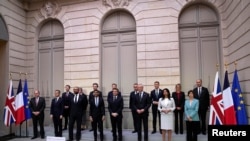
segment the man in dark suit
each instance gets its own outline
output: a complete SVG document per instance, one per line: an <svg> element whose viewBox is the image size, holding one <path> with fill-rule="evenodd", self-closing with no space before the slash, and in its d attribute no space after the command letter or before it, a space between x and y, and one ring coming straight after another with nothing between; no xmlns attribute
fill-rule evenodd
<svg viewBox="0 0 250 141"><path fill-rule="evenodd" d="M112 127L113 137L113 141L117 141L117 130L115 129L118 129L118 141L122 141L122 121L123 115L122 113L124 105L123 98L120 94L119 96L119 90L117 88L113 88L112 95L112 97L109 97L108 102L108 109L110 114L110 118Z"/></svg>
<svg viewBox="0 0 250 141"><path fill-rule="evenodd" d="M197 87L193 89L194 94L194 98L198 99L199 101L199 108L198 112L201 123L201 129L200 127L200 123L199 126L198 135L201 131L202 133L202 134L206 135L206 114L208 110L210 104L209 93L208 89L207 88L202 86L202 81L203 80L200 79L196 80L196 83Z"/></svg>
<svg viewBox="0 0 250 141"><path fill-rule="evenodd" d="M159 88L160 84L159 81L155 81L154 83L154 87L156 87L151 91L150 96L152 103L152 107L153 123L153 129L152 134L156 133L156 129L157 117L158 115L159 123L159 130L161 134L161 130L160 126L161 122L160 117L160 112L158 110L158 102L161 97L162 97L163 93L163 91Z"/></svg>
<svg viewBox="0 0 250 141"><path fill-rule="evenodd" d="M137 93L138 89L137 88L138 84L136 83L134 83L133 86L134 90L130 92L129 103L129 107L131 110L132 115L133 119L134 131L133 129L132 133L136 133L138 129L137 126L137 119L136 115L137 113L135 109L133 107L133 102Z"/></svg>
<svg viewBox="0 0 250 141"><path fill-rule="evenodd" d="M89 102L90 104L90 102L94 97L94 92L95 90L99 91L99 97L102 97L102 92L98 90L99 85L97 84L99 83L93 83L92 85L93 89L94 90L89 93L89 100L88 98ZM92 129L88 130L90 131L93 131L93 122L91 122Z"/></svg>
<svg viewBox="0 0 250 141"><path fill-rule="evenodd" d="M107 102L109 102L109 99L113 97L113 90L114 88L117 88L117 84L116 83L112 83L112 90L108 92L108 95L107 95ZM119 92L118 95L120 95L121 96L120 90ZM111 130L111 132L114 132ZM110 120L112 120L110 119ZM111 121L112 122L112 121Z"/></svg>
<svg viewBox="0 0 250 141"><path fill-rule="evenodd" d="M69 114L70 110L70 99L75 95L71 92L70 91L70 85L66 85L65 88L66 91L62 94L62 97L64 106L63 115L65 120L64 129L62 130L67 130Z"/></svg>
<svg viewBox="0 0 250 141"><path fill-rule="evenodd" d="M69 140L72 141L73 139L73 132L74 124L76 121L76 140L79 141L81 138L81 126L83 110L86 108L87 104L87 98L79 94L79 87L75 87L74 90L74 97L70 99L70 104L71 110L70 108L69 125Z"/></svg>
<svg viewBox="0 0 250 141"><path fill-rule="evenodd" d="M90 118L90 122L92 122L92 126L94 133L93 132L94 136L94 140L97 141L97 127L99 127L100 136L100 140L103 141L104 137L103 139L103 122L105 119L105 106L103 98L100 96L99 95L100 92L98 90L94 90L93 93L94 97L90 100L89 105L90 103L90 109L89 114Z"/></svg>
<svg viewBox="0 0 250 141"><path fill-rule="evenodd" d="M54 92L55 97L56 98L52 99L51 103L50 112L50 117L52 118L54 125L54 132L56 137L62 137L62 125L63 111L64 107L62 98L60 96L60 90L55 90L55 94Z"/></svg>
<svg viewBox="0 0 250 141"><path fill-rule="evenodd" d="M117 86L117 84L116 83L112 83L112 90L108 92L107 101L107 103L109 99L113 97L113 90L114 88L118 89ZM121 92L119 91L118 95L122 96L121 95Z"/></svg>
<svg viewBox="0 0 250 141"><path fill-rule="evenodd" d="M142 139L142 134L141 132L142 124L143 122L144 132L144 141L148 141L148 119L149 113L148 109L150 108L151 104L151 102L149 94L143 91L143 86L144 85L140 84L138 86L138 93L135 98L133 106L134 110L136 110L137 114L137 119L138 137L138 141L141 141Z"/></svg>
<svg viewBox="0 0 250 141"><path fill-rule="evenodd" d="M174 111L175 117L175 133L178 134L180 130L180 134L183 134L183 116L184 110L185 98L185 94L182 90L181 92L181 84L176 84L175 88L175 92L172 93L172 96L175 102L176 108Z"/></svg>
<svg viewBox="0 0 250 141"><path fill-rule="evenodd" d="M38 123L39 121L40 130L40 134L42 139L46 138L45 137L44 126L44 110L46 106L45 99L42 97L40 97L40 92L37 90L34 91L34 96L35 97L31 98L29 105L30 108L32 113L33 129L34 134L32 138L30 139L34 139L38 137L38 128L37 130Z"/></svg>

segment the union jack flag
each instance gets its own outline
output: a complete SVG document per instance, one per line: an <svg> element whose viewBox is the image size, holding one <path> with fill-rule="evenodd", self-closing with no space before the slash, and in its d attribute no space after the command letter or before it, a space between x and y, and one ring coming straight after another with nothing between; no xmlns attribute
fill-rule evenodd
<svg viewBox="0 0 250 141"><path fill-rule="evenodd" d="M214 89L214 90L211 100L210 108L210 112L209 125L223 125L224 121L224 114L223 101L221 87L219 78L218 73L217 71L215 78Z"/></svg>
<svg viewBox="0 0 250 141"><path fill-rule="evenodd" d="M7 95L6 97L6 101L4 109L4 124L7 126L9 126L16 121L15 116L15 102L14 91L12 83L12 80L10 80L10 82Z"/></svg>

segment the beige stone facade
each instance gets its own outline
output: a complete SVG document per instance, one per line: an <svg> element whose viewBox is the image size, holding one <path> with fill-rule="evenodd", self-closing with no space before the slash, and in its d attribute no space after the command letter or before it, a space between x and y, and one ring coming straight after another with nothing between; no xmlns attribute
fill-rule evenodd
<svg viewBox="0 0 250 141"><path fill-rule="evenodd" d="M181 62L183 62L182 54L180 52L180 29L179 19L185 10L194 5L204 5L214 10L218 17L218 29L219 47L218 58L220 66L220 71L222 75L225 70L224 63L228 63L229 80L232 82L235 67L234 63L237 62L237 67L241 86L246 105L250 104L250 67L249 44L250 30L250 1L246 0L137 0L55 0L51 1L35 0L4 0L0 2L0 15L4 22L7 29L8 39L0 39L0 75L2 79L1 83L0 112L2 114L5 101L5 96L8 85L9 73L12 73L13 83L15 91L20 77L19 72L26 73L29 84L29 92L31 96L34 89L43 89L39 80L41 77L41 71L46 71L46 69L41 69L41 58L39 61L39 49L41 41L47 41L42 38L47 32L41 33L40 31L45 23L52 20L59 21L62 26L63 32L62 42L58 42L58 46L63 47L62 68L63 81L60 86L55 88L64 91L64 85L69 84L72 86L82 86L87 95L92 89L92 83L96 82L100 84L100 89L106 92L111 88L111 84L103 82L104 76L103 72L105 65L103 61L105 55L102 40L106 34L103 24L108 16L113 13L121 11L127 13L133 17L136 24L135 34L129 35L135 40L136 54L136 60L130 63L136 65L135 80L139 83L145 84L144 90L150 92L153 88L153 84L156 80L160 81L161 88L168 87L172 92L176 83L182 83L183 77ZM126 90L124 96L125 102L123 127L127 129L132 128L132 117L128 108L128 100L129 96ZM49 112L49 105L53 95L54 88L47 87L41 95L47 98L47 106L46 111ZM213 88L214 75L210 75L205 85L209 87L211 93ZM9 133L9 129L1 121L0 125L1 129L0 136L5 135ZM45 125L52 125L47 112ZM208 78L207 76L199 76L190 80L191 85L195 84L195 80L199 77ZM104 127L110 128L110 121L107 117ZM61 28L52 30L54 35L60 35L55 32ZM148 122L151 129L151 115ZM210 66L216 68L216 62ZM132 83L125 87L131 87L132 92ZM250 113L250 108L247 106L248 113ZM122 78L118 77L118 84ZM117 71L123 73L121 68ZM128 59L130 54L125 54ZM21 79L26 78L22 74ZM13 126L13 130L19 130ZM123 90L122 86L118 87Z"/></svg>

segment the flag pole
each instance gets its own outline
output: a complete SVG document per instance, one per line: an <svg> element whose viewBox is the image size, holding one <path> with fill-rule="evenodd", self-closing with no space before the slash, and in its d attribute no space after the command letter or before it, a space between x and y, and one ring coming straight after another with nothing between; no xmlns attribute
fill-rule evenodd
<svg viewBox="0 0 250 141"><path fill-rule="evenodd" d="M25 122L26 122L26 137L28 137L28 133L27 124L27 118ZM25 79L27 79L27 73L25 73ZM26 108L26 107L25 106L25 108Z"/></svg>
<svg viewBox="0 0 250 141"><path fill-rule="evenodd" d="M22 123L21 122L19 126L20 130L19 128L20 132L20 135L19 135L21 138L21 127ZM21 79L22 72L19 72L19 78Z"/></svg>
<svg viewBox="0 0 250 141"><path fill-rule="evenodd" d="M9 133L10 132L9 134L11 137L12 133L12 124L10 124L10 129ZM10 80L12 80L12 73L10 71Z"/></svg>

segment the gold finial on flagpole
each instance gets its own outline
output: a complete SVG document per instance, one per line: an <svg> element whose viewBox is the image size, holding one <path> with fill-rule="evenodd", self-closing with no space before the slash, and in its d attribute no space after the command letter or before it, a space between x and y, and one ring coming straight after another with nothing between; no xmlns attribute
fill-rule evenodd
<svg viewBox="0 0 250 141"><path fill-rule="evenodd" d="M227 70L228 65L229 64L225 63L225 69Z"/></svg>
<svg viewBox="0 0 250 141"><path fill-rule="evenodd" d="M237 61L234 62L235 67L235 71L237 68Z"/></svg>
<svg viewBox="0 0 250 141"><path fill-rule="evenodd" d="M29 73L25 73L25 79L27 79L27 74Z"/></svg>
<svg viewBox="0 0 250 141"><path fill-rule="evenodd" d="M219 64L216 64L217 72L219 69Z"/></svg>

